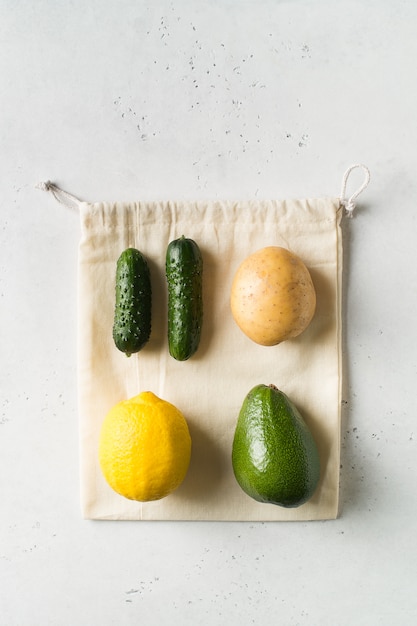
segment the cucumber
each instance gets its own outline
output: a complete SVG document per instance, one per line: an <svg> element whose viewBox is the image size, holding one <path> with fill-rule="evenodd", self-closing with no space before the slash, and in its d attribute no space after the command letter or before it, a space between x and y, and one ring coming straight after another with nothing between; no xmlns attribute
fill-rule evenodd
<svg viewBox="0 0 417 626"><path fill-rule="evenodd" d="M113 329L113 337L116 347L128 356L141 350L150 338L151 328L151 315L152 295L149 266L145 258L140 251L134 248L128 248L122 252L117 262L116 273L116 298Z"/></svg>
<svg viewBox="0 0 417 626"><path fill-rule="evenodd" d="M199 345L201 334L203 315L202 280L203 263L200 249L195 241L183 236L169 243L166 254L166 275L168 287L168 342L170 355L177 360L182 361L189 359L196 351Z"/></svg>

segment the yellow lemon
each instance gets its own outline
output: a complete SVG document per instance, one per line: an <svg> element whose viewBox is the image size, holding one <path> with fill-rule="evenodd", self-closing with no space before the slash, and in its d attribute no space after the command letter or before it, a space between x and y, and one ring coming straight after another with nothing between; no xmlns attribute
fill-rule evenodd
<svg viewBox="0 0 417 626"><path fill-rule="evenodd" d="M131 500L148 501L161 499L176 489L184 480L189 466L191 454L191 439L187 423L182 413L174 406L168 402L159 398L151 392L146 391L128 400L120 402L111 409L105 418L101 430L99 442L99 462L104 477L113 490Z"/></svg>

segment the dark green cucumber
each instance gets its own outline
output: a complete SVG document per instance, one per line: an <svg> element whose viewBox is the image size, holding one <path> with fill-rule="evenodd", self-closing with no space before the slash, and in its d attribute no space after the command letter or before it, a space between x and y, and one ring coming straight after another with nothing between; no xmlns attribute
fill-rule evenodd
<svg viewBox="0 0 417 626"><path fill-rule="evenodd" d="M169 352L176 360L183 361L191 357L196 352L200 341L203 315L202 280L203 263L200 250L196 242L183 236L178 239L171 241L167 248L166 259L166 274L168 286L168 334Z"/></svg>
<svg viewBox="0 0 417 626"><path fill-rule="evenodd" d="M116 273L116 299L113 329L113 337L116 347L128 356L141 350L148 341L151 333L151 303L152 295L149 266L143 255L136 248L128 248L122 252L117 262Z"/></svg>

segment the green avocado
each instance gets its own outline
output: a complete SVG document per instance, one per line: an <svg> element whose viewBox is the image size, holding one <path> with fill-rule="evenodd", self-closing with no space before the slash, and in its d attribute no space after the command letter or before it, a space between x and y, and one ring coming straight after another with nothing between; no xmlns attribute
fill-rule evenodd
<svg viewBox="0 0 417 626"><path fill-rule="evenodd" d="M254 499L260 502L273 504L288 508L300 506L311 498L317 487L320 476L320 464L318 451L312 435L298 410L287 396L273 385L261 385L254 387L247 395L240 411L233 440L232 457L233 470L237 481L244 492Z"/></svg>

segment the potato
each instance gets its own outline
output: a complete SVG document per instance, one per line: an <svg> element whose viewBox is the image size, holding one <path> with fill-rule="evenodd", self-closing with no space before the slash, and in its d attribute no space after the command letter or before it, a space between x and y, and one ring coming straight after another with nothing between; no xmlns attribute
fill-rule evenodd
<svg viewBox="0 0 417 626"><path fill-rule="evenodd" d="M271 346L299 335L308 327L314 315L316 304L316 294L310 274L302 260L285 248L272 246L259 250L245 259L237 270L232 284L230 301L232 314L238 326L250 339L260 345Z"/></svg>

